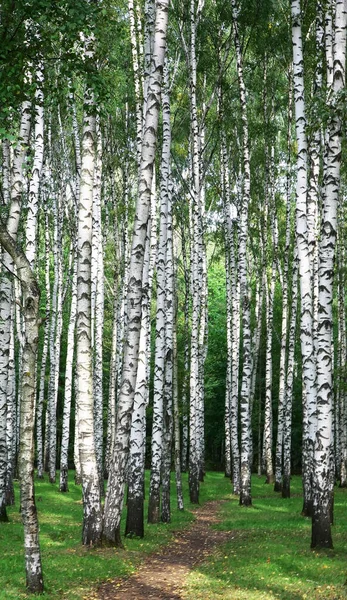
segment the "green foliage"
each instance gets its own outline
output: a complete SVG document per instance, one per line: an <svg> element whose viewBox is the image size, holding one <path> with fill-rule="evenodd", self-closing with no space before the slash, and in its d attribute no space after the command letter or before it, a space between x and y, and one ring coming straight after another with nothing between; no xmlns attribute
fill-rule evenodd
<svg viewBox="0 0 347 600"><path fill-rule="evenodd" d="M205 440L207 464L210 469L220 465L223 458L224 420L226 365L227 350L226 345L226 314L225 269L222 263L218 261L210 265L208 276L208 351L205 366Z"/></svg>

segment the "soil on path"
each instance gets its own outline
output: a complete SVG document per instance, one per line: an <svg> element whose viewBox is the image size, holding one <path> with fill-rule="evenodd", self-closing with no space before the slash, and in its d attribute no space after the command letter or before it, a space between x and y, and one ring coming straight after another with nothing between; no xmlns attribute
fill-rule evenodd
<svg viewBox="0 0 347 600"><path fill-rule="evenodd" d="M215 530L211 526L219 522L218 514L222 501L211 501L195 510L196 519L188 529L176 533L174 539L157 553L149 555L135 573L126 579L116 579L111 582L103 583L97 590L93 597L102 600L179 600L183 598L182 593L189 572L209 555L217 545L223 544L231 538L232 532Z"/></svg>

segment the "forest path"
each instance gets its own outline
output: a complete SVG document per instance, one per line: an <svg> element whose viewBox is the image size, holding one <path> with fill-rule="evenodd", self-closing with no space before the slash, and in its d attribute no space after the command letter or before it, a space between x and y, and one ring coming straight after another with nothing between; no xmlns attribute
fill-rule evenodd
<svg viewBox="0 0 347 600"><path fill-rule="evenodd" d="M210 501L192 511L197 518L189 528L183 531L176 532L173 540L158 552L148 556L133 575L125 579L116 579L111 582L104 583L99 586L92 597L99 600L179 600L183 598L184 585L191 570L204 560L208 555L212 554L215 547L228 541L235 534L231 531L221 531L211 528L221 520L218 516L222 501Z"/></svg>

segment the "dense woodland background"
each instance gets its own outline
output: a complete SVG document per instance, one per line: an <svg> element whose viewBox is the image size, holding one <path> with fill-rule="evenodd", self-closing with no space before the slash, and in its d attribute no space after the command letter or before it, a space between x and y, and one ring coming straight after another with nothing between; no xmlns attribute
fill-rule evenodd
<svg viewBox="0 0 347 600"><path fill-rule="evenodd" d="M169 473L175 469L180 508L180 472L188 469L191 501L199 501L199 485L206 467L226 471L243 505L251 505L250 472L263 473L283 496L290 496L290 473L303 473L304 514L313 515L312 546L332 546L330 526L334 482L347 485L346 338L346 229L345 106L346 2L339 0L305 1L205 0L29 1L2 1L0 9L1 265L0 300L0 519L6 521L6 505L13 503L13 476L20 475L29 589L42 590L38 534L35 524L33 472L54 482L59 471L61 492L67 493L67 469L75 468L84 500L83 544L120 544L120 515L127 483L127 534L143 535L143 471L151 468L149 521L170 520ZM108 481L103 512L104 476Z"/></svg>

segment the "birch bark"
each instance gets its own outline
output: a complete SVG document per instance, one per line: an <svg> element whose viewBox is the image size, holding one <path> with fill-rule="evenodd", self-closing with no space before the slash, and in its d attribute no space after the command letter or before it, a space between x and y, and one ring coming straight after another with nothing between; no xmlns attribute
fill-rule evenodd
<svg viewBox="0 0 347 600"><path fill-rule="evenodd" d="M7 455L6 432L7 410L7 388L9 364L9 352L11 337L11 312L13 285L8 274L15 272L12 258L5 250L2 259L3 267L0 284L0 334L2 342L0 349L0 521L7 521L7 517L5 501L6 493ZM23 169L25 157L25 153L29 138L30 126L30 105L27 101L22 106L19 136L20 142L15 150L11 178L12 182L11 197L6 227L9 234L16 240L19 225L23 188Z"/></svg>
<svg viewBox="0 0 347 600"><path fill-rule="evenodd" d="M155 178L154 176L152 186L151 212L148 225L142 281L143 292L142 303L141 328L139 346L139 355L130 438L128 487L126 535L143 537L144 533L143 511L144 495L144 482L146 439L146 409L148 404L149 386L149 372L151 325L151 309L152 289L154 265L156 254L156 201Z"/></svg>
<svg viewBox="0 0 347 600"><path fill-rule="evenodd" d="M54 229L53 238L54 281L52 295L51 318L49 348L50 372L48 390L47 413L47 419L46 428L47 432L46 447L46 454L48 462L49 479L50 483L55 483L56 479L57 457L57 409L59 378L59 369L62 325L62 278L63 274L62 255L62 213L61 198L53 191L53 225Z"/></svg>
<svg viewBox="0 0 347 600"><path fill-rule="evenodd" d="M284 417L283 440L283 471L282 494L282 498L290 498L291 462L291 447L292 425L293 381L294 383L294 363L295 345L298 299L298 270L296 252L293 261L292 301L291 314L289 326L288 343L288 355L284 396Z"/></svg>
<svg viewBox="0 0 347 600"><path fill-rule="evenodd" d="M32 171L29 184L28 210L26 226L26 255L32 268L34 268L36 259L37 249L38 210L39 206L39 193L40 187L44 153L44 112L43 103L44 97L42 89L44 81L43 72L43 66L41 62L36 73L36 82L37 88L35 94L35 114L34 137L34 155Z"/></svg>
<svg viewBox="0 0 347 600"><path fill-rule="evenodd" d="M93 195L95 159L95 144L96 120L93 114L93 104L92 91L86 89L85 96L85 104L89 109L90 114L86 113L84 119L82 142L82 153L80 194L78 206L78 236L77 247L78 251L77 276L76 371L77 380L76 385L77 427L79 442L79 454L81 469L83 501L83 523L82 540L84 545L97 545L101 543L102 527L102 516L100 492L100 483L95 450L94 407L92 368L91 326L91 262ZM86 44L86 49L93 42L87 39Z"/></svg>
<svg viewBox="0 0 347 600"><path fill-rule="evenodd" d="M39 593L43 591L42 567L39 543L39 531L34 492L34 426L36 387L36 364L39 333L39 307L40 291L29 264L24 254L16 245L15 241L6 228L0 222L0 242L17 268L17 274L21 281L22 293L22 311L25 324L21 379L22 384L21 395L19 467L21 513L24 529L24 542L26 577L26 583L29 591Z"/></svg>
<svg viewBox="0 0 347 600"><path fill-rule="evenodd" d="M223 134L222 141L222 157L224 189L225 199L224 215L226 236L226 279L227 301L227 329L228 343L227 374L225 420L226 436L225 440L226 448L226 456L230 455L230 470L232 478L234 494L239 495L240 491L240 460L238 414L239 368L240 319L239 300L239 283L237 257L238 249L238 237L237 210L231 198L227 152L225 137Z"/></svg>
<svg viewBox="0 0 347 600"><path fill-rule="evenodd" d="M44 446L43 441L43 412L45 393L45 389L46 371L48 354L50 314L51 295L50 292L50 257L49 226L48 211L46 208L45 223L45 280L46 302L46 317L44 323L44 337L41 361L39 383L36 420L36 433L37 455L37 477L43 480L44 464L43 450Z"/></svg>
<svg viewBox="0 0 347 600"><path fill-rule="evenodd" d="M316 395L316 369L313 330L313 309L311 269L308 241L307 210L307 149L303 59L300 0L292 0L291 8L292 20L293 66L293 76L296 138L298 147L297 154L296 209L296 234L298 253L300 294L301 300L300 337L302 357L303 381L303 477L304 499L303 514L310 515L312 511L312 471L313 445L315 433Z"/></svg>
<svg viewBox="0 0 347 600"><path fill-rule="evenodd" d="M333 76L332 87L328 91L328 102L331 113L326 134L326 157L323 184L323 209L319 250L319 279L317 345L317 424L314 449L313 468L314 470L312 536L311 547L332 547L331 522L333 495L333 486L330 474L333 469L332 459L333 431L333 371L332 338L333 316L332 312L333 296L334 262L336 241L337 215L340 181L342 124L338 109L339 93L344 89L345 81L347 16L346 1L336 0L335 25L335 32L333 52Z"/></svg>
<svg viewBox="0 0 347 600"><path fill-rule="evenodd" d="M337 390L339 439L338 445L335 439L336 455L336 459L338 462L338 467L337 471L340 481L340 487L347 487L347 401L346 394L347 386L345 368L345 358L347 350L346 323L345 298L346 280L345 276L346 262L346 252L344 235L344 228L342 224L338 231L337 269L338 277L338 368ZM346 223L345 210L340 210L340 214L339 223Z"/></svg>
<svg viewBox="0 0 347 600"><path fill-rule="evenodd" d="M291 400L286 396L287 392L287 371L286 367L288 362L287 349L288 336L289 306L288 300L290 247L292 222L291 224L291 173L292 115L293 109L292 102L291 73L289 79L288 125L287 128L287 157L288 165L286 179L286 227L283 264L282 293L281 345L280 365L279 382L279 398L278 402L279 408L283 412L282 428L278 422L278 428L276 444L275 473L275 491L282 491L284 483L284 461L285 446L284 437L289 434L286 430L291 422L291 416L286 418L286 407ZM286 488L290 483L290 477L287 479L288 469L286 466L286 478L285 476ZM297 286L293 288L293 297L295 290L297 293ZM289 454L289 469L290 467L290 452ZM291 394L290 389L287 394Z"/></svg>
<svg viewBox="0 0 347 600"><path fill-rule="evenodd" d="M61 492L68 492L68 456L70 432L70 421L73 378L73 364L75 344L76 315L77 313L77 252L75 252L73 260L72 286L71 291L71 303L70 314L67 337L67 350L65 374L64 399L64 404L62 428L61 453L60 456L60 481L59 488Z"/></svg>
<svg viewBox="0 0 347 600"><path fill-rule="evenodd" d="M16 408L16 375L15 352L15 330L14 326L15 312L14 307L12 304L11 317L11 326L9 352L8 374L7 389L7 404L6 427L7 461L5 500L6 505L14 505L15 501L15 497L13 481L15 470L17 455L17 446L16 423L17 419Z"/></svg>
<svg viewBox="0 0 347 600"><path fill-rule="evenodd" d="M91 284L94 288L94 307L92 304L92 319L91 323L92 331L93 359L93 383L94 405L95 445L101 493L104 494L103 466L103 338L104 316L104 275L103 236L101 216L101 193L102 171L102 140L101 136L100 125L97 119L96 128L96 158L94 174L93 197L93 210L92 223L93 223L92 244Z"/></svg>
<svg viewBox="0 0 347 600"><path fill-rule="evenodd" d="M138 357L141 315L142 277L146 233L150 207L150 203L157 134L160 100L161 80L165 54L168 16L168 0L156 1L155 37L154 44L152 69L148 89L148 100L144 128L138 194L129 271L128 292L128 325L125 344L121 386L117 410L117 418L114 449L110 471L105 504L104 538L111 544L120 544L120 534L119 530L121 513L124 497L124 488L129 446L130 426L132 414L136 380Z"/></svg>
<svg viewBox="0 0 347 600"><path fill-rule="evenodd" d="M164 115L163 132L163 144L161 170L160 201L159 236L156 268L157 274L156 334L155 343L153 397L153 413L150 484L148 510L148 523L157 523L160 519L160 491L163 451L164 417L164 397L166 341L165 336L166 314L166 269L167 223L168 184L170 153L170 128L168 131L168 122Z"/></svg>
<svg viewBox="0 0 347 600"><path fill-rule="evenodd" d="M173 403L174 335L174 279L173 246L172 203L172 190L170 160L171 148L170 100L169 89L168 64L166 64L164 70L163 105L163 122L165 119L168 138L166 142L166 163L163 174L165 182L166 210L166 230L165 280L165 366L163 415L164 435L162 474L162 496L161 521L167 523L171 521L170 490L173 428Z"/></svg>
<svg viewBox="0 0 347 600"><path fill-rule="evenodd" d="M252 366L251 339L250 306L250 294L247 267L248 210L250 199L250 160L246 92L243 75L243 63L238 28L238 12L235 0L231 1L232 8L234 41L235 45L240 98L242 129L242 166L243 172L242 199L240 211L239 246L240 301L242 313L242 328L243 332L242 349L243 366L241 379L240 406L241 456L240 454L241 468L240 503L243 507L252 505L251 490L251 463L252 447L250 418L251 414L250 401Z"/></svg>

